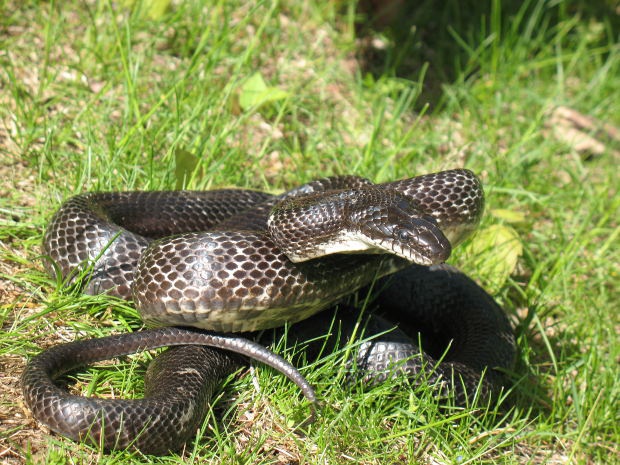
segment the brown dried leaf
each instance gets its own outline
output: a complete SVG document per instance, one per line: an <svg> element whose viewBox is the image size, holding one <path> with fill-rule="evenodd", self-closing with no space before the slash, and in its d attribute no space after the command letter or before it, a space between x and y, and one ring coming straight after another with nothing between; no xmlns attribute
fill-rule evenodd
<svg viewBox="0 0 620 465"><path fill-rule="evenodd" d="M620 129L612 125L581 113L571 108L563 106L558 106L551 111L546 124L552 135L558 140L567 144L577 152L587 157L599 156L608 151L615 156L620 156Z"/></svg>

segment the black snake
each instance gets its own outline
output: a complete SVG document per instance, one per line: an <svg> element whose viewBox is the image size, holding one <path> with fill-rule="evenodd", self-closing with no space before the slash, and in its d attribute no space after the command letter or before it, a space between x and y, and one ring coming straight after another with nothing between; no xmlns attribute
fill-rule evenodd
<svg viewBox="0 0 620 465"><path fill-rule="evenodd" d="M373 316L365 320L367 335L381 335L361 345L354 363L365 378L377 380L394 374L394 365L414 378L421 376L438 386L439 395L453 394L459 402L467 402L476 391L492 396L502 377L493 368L510 368L514 354L514 338L507 319L493 299L466 277L443 263L453 248L478 226L484 203L482 186L469 170L451 170L379 185L358 177L346 176L314 181L280 196L250 190L228 189L209 191L86 193L69 199L54 216L45 234L44 249L53 264L50 269L69 279L87 265L91 275L84 291L91 294L103 292L133 300L146 324L167 327L55 346L31 360L23 374L23 393L35 417L53 430L77 440L85 440L108 449L134 447L148 453L163 453L176 449L193 437L205 414L208 400L218 380L235 370L244 360L230 351L266 363L292 379L312 403L317 399L312 388L293 366L258 343L230 334L267 329L306 320L294 326L304 339L327 332L324 315L318 313L384 275L386 291L381 294L383 317ZM165 346L180 346L157 357L149 370L145 398L131 401L92 399L70 395L51 380L74 368L108 358ZM352 333L356 318L352 313L339 312L343 336L327 338L332 346ZM417 331L429 337L421 339L428 354L419 354ZM442 363L436 363L448 344L451 348ZM390 321L401 323L394 331Z"/></svg>

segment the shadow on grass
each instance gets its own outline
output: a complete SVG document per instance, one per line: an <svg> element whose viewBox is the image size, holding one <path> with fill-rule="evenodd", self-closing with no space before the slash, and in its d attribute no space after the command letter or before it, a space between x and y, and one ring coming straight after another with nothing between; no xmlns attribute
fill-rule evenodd
<svg viewBox="0 0 620 465"><path fill-rule="evenodd" d="M568 398L563 399L557 398L557 394L570 392L570 388L566 387L559 389L560 384L566 386L576 380L567 376L566 369L568 365L575 364L575 359L583 357L584 346L575 333L561 324L560 319L553 316L556 311L552 308L540 308L536 305L511 293L512 308L529 308L527 314L522 316L513 315L512 321L517 342L517 354L514 367L508 374L510 381L511 391L508 397L507 405L515 407L523 412L530 412L527 417L548 417L556 415L563 410L563 405L573 401ZM541 318L542 328L534 321Z"/></svg>
<svg viewBox="0 0 620 465"><path fill-rule="evenodd" d="M534 21L533 37L542 32L558 30L562 22L577 19L578 23L588 27L598 24L604 25L611 34L620 29L620 16L616 11L612 1L594 2L583 0L553 4L539 0L524 1L518 0L483 2L450 0L442 2L435 0L425 0L418 2L408 2L404 0L366 0L360 2L357 31L361 44L358 52L363 71L377 78L385 75L417 80L424 74L424 86L418 103L435 107L441 104L444 85L469 77L479 70L471 54L486 40L494 36L502 40L511 34L521 35ZM388 40L379 42L372 40L379 32ZM469 52L463 44L471 47ZM505 46L511 42L503 40Z"/></svg>

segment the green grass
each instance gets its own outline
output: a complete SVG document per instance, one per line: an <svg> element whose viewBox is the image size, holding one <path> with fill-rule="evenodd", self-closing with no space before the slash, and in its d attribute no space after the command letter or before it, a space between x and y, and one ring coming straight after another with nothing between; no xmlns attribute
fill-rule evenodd
<svg viewBox="0 0 620 465"><path fill-rule="evenodd" d="M617 13L612 2L490 2L484 8L455 2L423 2L392 31L375 32L354 26L355 6L346 2L179 1L157 18L105 1L29 2L4 1L0 23L0 286L0 457L10 463L407 463L618 463L620 436L618 245L620 202L618 187L619 141L588 131L606 146L602 153L588 154L555 137L550 111L561 104L610 125L620 125L620 62ZM27 359L47 346L80 337L95 337L141 327L133 307L105 297L85 297L44 274L39 247L46 223L64 198L88 190L208 188L232 185L278 191L327 174L356 173L380 182L463 165L479 173L485 185L488 209L481 230L498 225L517 234L523 251L514 267L503 254L497 269L485 265L498 251L465 244L450 260L488 287L514 321L520 349L511 411L475 415L469 410L442 411L424 388L412 390L399 381L363 391L342 383L342 353L303 369L326 405L318 421L302 435L293 429L308 412L294 385L262 367L227 382L197 442L179 456L149 459L128 451L106 455L47 433L29 418L20 400L19 375ZM129 396L138 391L144 356L80 375L77 391ZM248 80L258 72L272 91L261 106L248 108Z"/></svg>

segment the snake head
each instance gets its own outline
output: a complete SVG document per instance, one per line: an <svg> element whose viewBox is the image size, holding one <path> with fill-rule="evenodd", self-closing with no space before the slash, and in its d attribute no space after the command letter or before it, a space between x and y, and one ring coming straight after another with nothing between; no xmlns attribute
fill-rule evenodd
<svg viewBox="0 0 620 465"><path fill-rule="evenodd" d="M365 212L365 221L361 222L360 233L368 245L375 248L377 252L391 253L418 265L429 265L442 263L449 258L452 248L450 242L441 230L433 217L423 212L407 199L403 198L379 208L374 207Z"/></svg>
<svg viewBox="0 0 620 465"><path fill-rule="evenodd" d="M385 189L374 186L364 186L359 188L314 193L285 200L273 208L267 222L269 235L279 249L293 262L298 263L336 253L353 254L391 254L421 265L430 265L444 262L451 254L451 245L434 218L417 204L415 200L392 189Z"/></svg>

